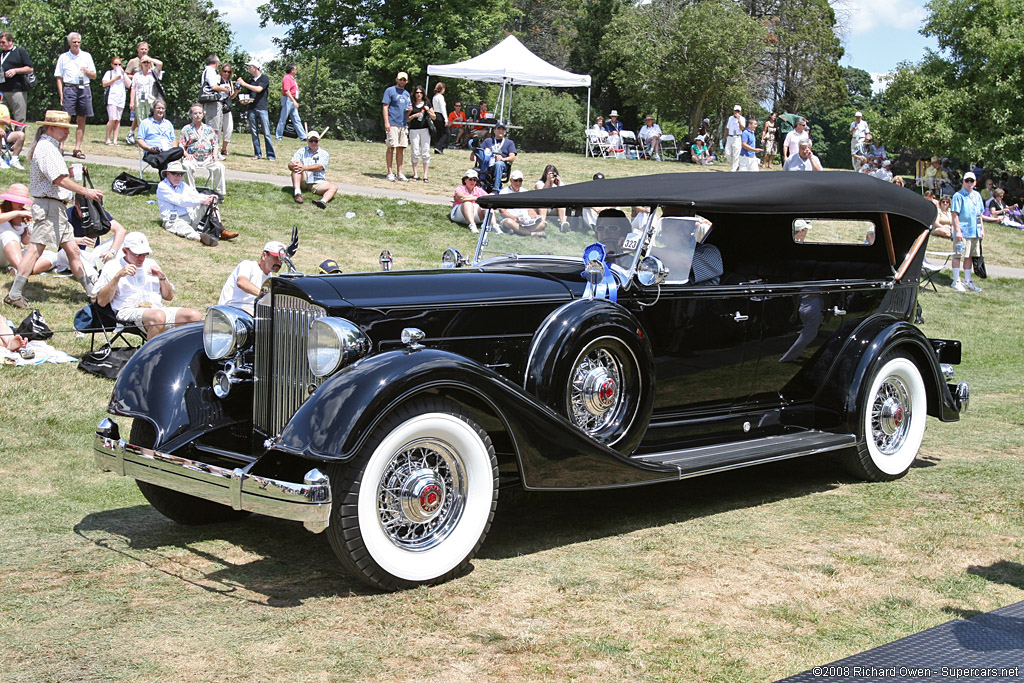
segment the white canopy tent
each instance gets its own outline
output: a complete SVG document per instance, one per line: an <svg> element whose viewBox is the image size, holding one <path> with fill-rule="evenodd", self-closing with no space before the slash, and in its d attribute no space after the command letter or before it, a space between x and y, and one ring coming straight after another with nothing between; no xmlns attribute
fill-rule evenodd
<svg viewBox="0 0 1024 683"><path fill-rule="evenodd" d="M429 93L429 76L437 76L502 84L497 105L497 118L510 124L512 85L524 85L550 87L588 87L587 125L589 125L591 76L574 74L558 68L542 59L530 51L514 35L509 35L502 42L482 54L459 63L443 65L427 65L427 89Z"/></svg>

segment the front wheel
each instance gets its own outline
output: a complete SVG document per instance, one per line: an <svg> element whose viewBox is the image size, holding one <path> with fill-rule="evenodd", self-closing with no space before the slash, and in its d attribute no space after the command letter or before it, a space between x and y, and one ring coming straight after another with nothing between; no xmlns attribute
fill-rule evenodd
<svg viewBox="0 0 1024 683"><path fill-rule="evenodd" d="M358 577L378 589L394 590L447 581L464 571L482 543L491 524L497 501L498 469L494 449L488 434L456 405L442 399L424 399L403 406L376 428L365 447L351 462L329 468L335 502L327 535L332 548L343 564Z"/></svg>
<svg viewBox="0 0 1024 683"><path fill-rule="evenodd" d="M884 356L872 377L866 393L861 401L858 423L858 441L856 453L851 455L846 464L853 474L869 481L891 481L904 476L916 457L923 440L927 415L927 400L924 382L916 364L907 356L898 353Z"/></svg>

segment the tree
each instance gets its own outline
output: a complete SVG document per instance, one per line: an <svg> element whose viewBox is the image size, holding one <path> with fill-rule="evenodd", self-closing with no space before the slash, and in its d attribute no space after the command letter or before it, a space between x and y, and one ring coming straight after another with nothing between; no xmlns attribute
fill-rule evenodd
<svg viewBox="0 0 1024 683"><path fill-rule="evenodd" d="M941 53L928 52L918 64L903 63L896 70L882 99L886 115L884 126L888 139L903 145L917 147L929 153L955 157L965 162L983 157L988 165L1000 166L1018 173L1024 171L1024 130L1018 117L1024 109L1024 42L1019 39L1017 27L1024 10L1024 0L929 0L927 7L929 14L921 33L937 39Z"/></svg>
<svg viewBox="0 0 1024 683"><path fill-rule="evenodd" d="M870 73L862 69L851 67L843 67L842 72L850 97L856 97L867 99L872 98L873 86L873 80Z"/></svg>
<svg viewBox="0 0 1024 683"><path fill-rule="evenodd" d="M112 56L120 56L125 61L136 54L136 43L144 40L150 44L151 54L163 60L166 75L162 83L168 102L168 116L175 121L185 121L188 108L198 94L200 76L208 54L215 53L226 58L231 42L231 29L213 7L210 0L134 0L129 3L115 3L98 0L59 0L55 2L16 2L7 11L8 29L14 34L16 43L28 50L41 83L28 98L30 115L41 119L45 109L59 108L59 98L52 73L57 57L68 49L65 36L73 31L83 34L82 48L92 54L100 77L108 69ZM94 112L105 119L102 86L99 78L92 81Z"/></svg>
<svg viewBox="0 0 1024 683"><path fill-rule="evenodd" d="M614 22L616 30L605 45L605 58L616 65L611 75L625 101L648 111L657 111L661 117L685 117L691 129L696 130L705 111L715 112L723 109L728 102L756 100L754 66L761 49L765 31L761 23L727 0L706 0L697 4L690 4L684 0L655 0L649 4L623 7Z"/></svg>

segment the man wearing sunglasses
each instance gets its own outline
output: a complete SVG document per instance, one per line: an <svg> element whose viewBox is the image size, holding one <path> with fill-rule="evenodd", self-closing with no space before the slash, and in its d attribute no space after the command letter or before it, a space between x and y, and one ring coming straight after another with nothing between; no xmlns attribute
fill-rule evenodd
<svg viewBox="0 0 1024 683"><path fill-rule="evenodd" d="M212 194L203 194L184 182L185 168L178 160L167 165L165 178L157 186L157 199L162 225L164 229L178 236L194 241L199 241L208 246L217 246L219 239L231 239L238 236L236 232L218 229L219 221L209 221L209 229L199 230L207 213L216 211L217 196Z"/></svg>
<svg viewBox="0 0 1024 683"><path fill-rule="evenodd" d="M952 260L953 280L950 287L959 292L982 292L981 288L973 282L973 258L981 255L981 241L984 236L983 220L999 221L983 215L984 203L980 194L976 189L977 178L973 172L968 172L964 175L962 188L953 195L951 204L953 232L953 237L957 255ZM962 256L965 281L961 283L960 276L961 255Z"/></svg>

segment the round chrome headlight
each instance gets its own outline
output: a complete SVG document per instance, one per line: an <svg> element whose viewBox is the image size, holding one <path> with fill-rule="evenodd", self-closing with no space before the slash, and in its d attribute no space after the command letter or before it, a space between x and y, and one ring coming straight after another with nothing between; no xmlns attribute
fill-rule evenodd
<svg viewBox="0 0 1024 683"><path fill-rule="evenodd" d="M205 319L203 336L204 350L209 358L215 360L226 358L247 347L254 339L253 329L254 325L252 317L247 313L239 309L228 306L213 306L208 309Z"/></svg>
<svg viewBox="0 0 1024 683"><path fill-rule="evenodd" d="M370 340L357 325L343 318L327 317L319 317L311 323L309 334L307 356L311 372L318 377L324 377L368 354L371 347Z"/></svg>

